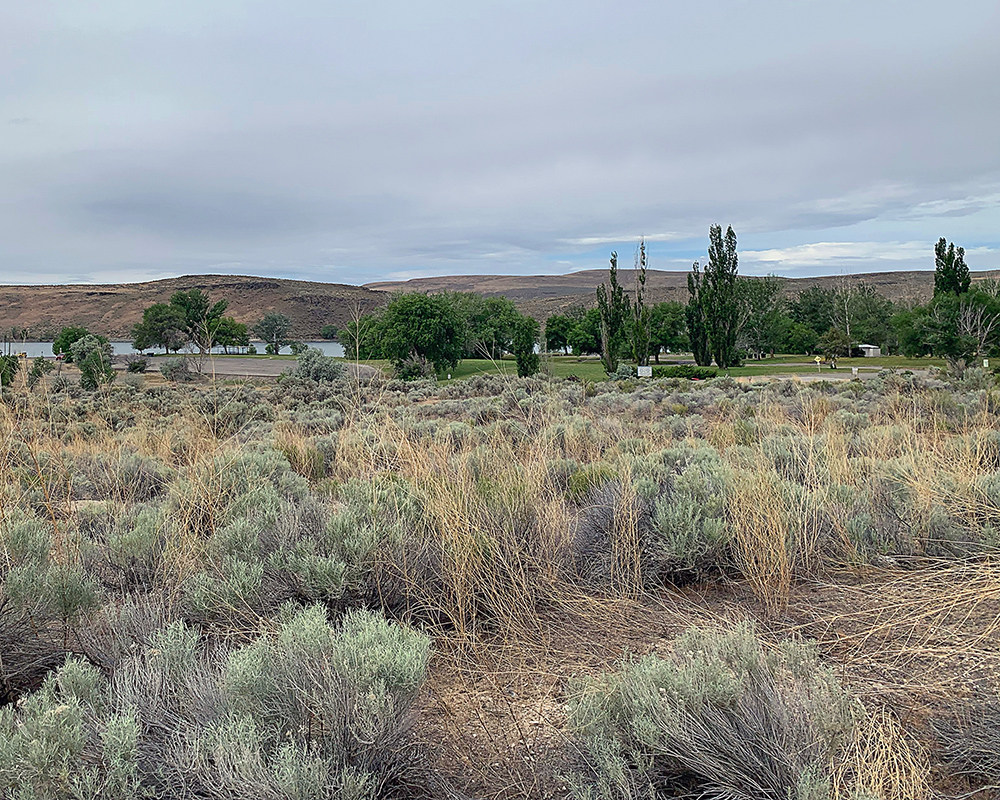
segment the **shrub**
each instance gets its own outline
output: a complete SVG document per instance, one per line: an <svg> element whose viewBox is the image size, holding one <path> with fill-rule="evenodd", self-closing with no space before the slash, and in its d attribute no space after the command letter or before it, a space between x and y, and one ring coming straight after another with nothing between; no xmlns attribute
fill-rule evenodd
<svg viewBox="0 0 1000 800"><path fill-rule="evenodd" d="M414 357L402 360L396 368L396 377L404 381L413 381L421 379L436 379L436 373L434 365L430 362L426 360Z"/></svg>
<svg viewBox="0 0 1000 800"><path fill-rule="evenodd" d="M43 357L38 357L33 360L31 370L29 371L27 380L29 387L33 387L37 385L45 375L53 370L56 366L50 361Z"/></svg>
<svg viewBox="0 0 1000 800"><path fill-rule="evenodd" d="M292 354L297 356L301 355L310 349L306 343L299 341L293 341L289 343L289 346Z"/></svg>
<svg viewBox="0 0 1000 800"><path fill-rule="evenodd" d="M307 348L297 353L298 357L295 369L293 374L298 377L316 381L333 381L342 377L344 373L344 365L333 357L326 356L317 348Z"/></svg>
<svg viewBox="0 0 1000 800"><path fill-rule="evenodd" d="M130 356L125 359L127 373L138 374L145 373L148 369L150 363L148 358L140 355L141 356Z"/></svg>
<svg viewBox="0 0 1000 800"><path fill-rule="evenodd" d="M20 705L0 708L0 784L11 789L11 797L114 799L153 796L229 799L235 797L380 798L396 787L416 781L414 750L405 737L405 718L426 674L430 645L429 638L364 611L349 613L338 630L328 625L322 606L299 611L287 610L278 629L241 648L211 650L197 630L175 621L158 631L138 650L124 651L106 680L91 666L72 659Z"/></svg>
<svg viewBox="0 0 1000 800"><path fill-rule="evenodd" d="M11 385L20 368L20 360L17 356L11 355L0 355L0 388L6 388Z"/></svg>
<svg viewBox="0 0 1000 800"><path fill-rule="evenodd" d="M859 709L846 695L829 669L820 664L815 648L787 641L775 652L767 651L751 628L741 625L724 632L692 629L677 639L668 658L652 655L626 665L618 673L576 681L570 688L570 721L585 755L583 767L571 778L574 797L598 800L684 795L735 800L827 800L831 787L830 765L837 750L851 735Z"/></svg>
<svg viewBox="0 0 1000 800"><path fill-rule="evenodd" d="M164 378L173 382L185 382L192 381L197 379L197 374L190 370L188 360L184 357L166 359L160 366L160 371Z"/></svg>
<svg viewBox="0 0 1000 800"><path fill-rule="evenodd" d="M107 337L88 334L73 342L71 346L72 359L81 372L80 385L85 390L95 390L100 385L112 382L116 376L113 366L113 351Z"/></svg>
<svg viewBox="0 0 1000 800"><path fill-rule="evenodd" d="M729 555L730 536L725 519L727 479L723 470L710 462L690 465L672 484L671 490L658 497L654 503L645 550L644 577L647 585L703 578L713 572L717 572L732 561Z"/></svg>
<svg viewBox="0 0 1000 800"><path fill-rule="evenodd" d="M637 377L637 370L635 366L622 362L617 367L615 372L608 373L608 378L611 380L626 380Z"/></svg>
<svg viewBox="0 0 1000 800"><path fill-rule="evenodd" d="M715 368L692 366L694 365L677 365L673 366L652 366L652 376L657 379L664 378L680 378L692 380L707 380L716 377L718 372Z"/></svg>

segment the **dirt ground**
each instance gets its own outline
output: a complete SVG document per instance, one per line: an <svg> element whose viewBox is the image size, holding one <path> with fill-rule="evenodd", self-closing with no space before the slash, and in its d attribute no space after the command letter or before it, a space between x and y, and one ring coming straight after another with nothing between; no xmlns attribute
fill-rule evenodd
<svg viewBox="0 0 1000 800"><path fill-rule="evenodd" d="M642 602L582 601L575 607L552 608L514 648L499 638L470 645L444 639L435 657L414 733L436 757L436 767L462 794L485 798L558 798L568 794L558 775L572 759L572 741L566 730L566 686L571 676L612 670L621 659L669 650L673 638L690 626L749 620L773 643L790 636L816 640L827 663L870 711L886 708L901 724L932 764L932 781L938 790L958 794L977 788L949 774L941 764L931 722L960 712L977 696L1000 685L1000 563L844 573L827 581L797 585L784 609L769 612L743 584L715 584L705 588L668 591ZM977 798L994 796L980 791Z"/></svg>

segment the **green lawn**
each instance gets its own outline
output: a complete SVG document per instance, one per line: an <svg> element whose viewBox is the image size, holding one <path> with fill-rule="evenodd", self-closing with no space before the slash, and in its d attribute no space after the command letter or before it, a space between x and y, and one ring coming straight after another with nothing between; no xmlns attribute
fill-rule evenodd
<svg viewBox="0 0 1000 800"><path fill-rule="evenodd" d="M604 380L606 376L598 359L559 356L543 358L541 364L541 370L557 377L566 377L575 376L588 381L597 381ZM494 361L486 359L466 359L460 362L457 368L451 371L451 381L458 380L480 374L500 374L516 376L517 372L516 364L513 358L506 358L500 361ZM446 378L441 382L448 383Z"/></svg>
<svg viewBox="0 0 1000 800"><path fill-rule="evenodd" d="M745 366L719 372L735 377L818 373L832 376L842 376L856 366L865 372L887 369L925 369L932 366L939 367L945 366L942 359L911 359L896 357L838 359L838 370L831 370L828 364L822 364L819 370L808 356L786 355L760 361L747 362ZM575 376L588 381L601 381L606 377L599 360L595 358L579 358L572 356L551 356L542 359L542 370L558 377ZM516 366L512 358L497 362L479 359L466 359L452 373L452 381L478 374L516 374ZM664 359L660 360L665 366L669 363Z"/></svg>
<svg viewBox="0 0 1000 800"><path fill-rule="evenodd" d="M892 357L838 359L838 370L832 370L825 362L818 370L810 357L801 355L781 355L771 359L746 362L745 366L718 371L720 375L727 374L736 377L803 374L820 374L831 377L849 375L852 367L857 366L864 372L872 372L884 369L925 369L929 367L944 367L943 359ZM577 377L586 381L601 381L606 377L600 362L596 357L559 356L543 356L540 371L558 377ZM499 361L484 359L466 359L450 372L450 379L442 375L439 382L445 384L480 374L493 374L516 375L516 362L509 357ZM388 375L392 375L392 366L382 359L358 362L383 370ZM230 355L215 358L263 358L291 361L296 357L289 355L274 356L260 355L256 356ZM661 366L691 360L680 355L669 360L661 357Z"/></svg>

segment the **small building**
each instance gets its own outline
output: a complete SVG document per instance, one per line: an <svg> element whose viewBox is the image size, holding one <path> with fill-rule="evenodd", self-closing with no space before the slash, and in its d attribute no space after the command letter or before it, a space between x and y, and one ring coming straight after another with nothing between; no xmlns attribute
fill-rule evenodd
<svg viewBox="0 0 1000 800"><path fill-rule="evenodd" d="M863 353L864 357L878 357L882 356L880 347L869 344L861 344L857 346Z"/></svg>

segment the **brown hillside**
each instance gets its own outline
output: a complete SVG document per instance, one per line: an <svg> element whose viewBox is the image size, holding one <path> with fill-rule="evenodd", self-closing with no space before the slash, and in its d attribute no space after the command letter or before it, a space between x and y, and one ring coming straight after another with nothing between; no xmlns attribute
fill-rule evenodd
<svg viewBox="0 0 1000 800"><path fill-rule="evenodd" d="M461 291L508 297L524 312L541 319L575 305L594 306L596 286L607 278L607 270L586 270L565 275L545 276L452 276L416 279L403 282L381 282L357 286L260 277L208 275L182 277L136 284L28 286L0 286L0 330L27 329L29 339L50 340L63 325L81 325L106 336L127 338L147 305L167 301L175 291L199 288L209 292L213 298L229 300L228 312L239 321L251 324L270 310L285 314L293 320L293 335L298 338L318 338L323 325L342 327L359 311L364 314L386 303L392 291ZM913 271L785 279L785 294L792 295L814 286L833 288L845 282L868 282L893 301L925 301L933 292L933 272ZM648 271L647 296L653 303L669 299L685 301L687 272ZM620 270L621 282L630 289L634 280L633 270ZM1000 271L974 273L974 279L1000 278Z"/></svg>
<svg viewBox="0 0 1000 800"><path fill-rule="evenodd" d="M129 336L132 326L141 319L143 308L158 302L167 302L175 291L197 288L207 291L214 299L227 299L229 304L227 312L241 322L251 324L271 310L285 314L293 321L293 335L299 338L318 338L322 325L331 324L343 327L357 310L366 313L387 301L388 295L380 291L349 285L242 276L200 275L133 284L30 286L0 286L0 326L5 331L27 328L31 339L49 340L64 325L82 325L93 331L115 338Z"/></svg>
<svg viewBox="0 0 1000 800"><path fill-rule="evenodd" d="M430 277L397 282L380 282L365 284L367 288L389 291L420 291L433 293L443 291L477 292L489 296L503 295L511 299L525 312L540 319L574 305L594 306L596 286L607 279L608 270L585 270L564 275L544 276L503 276L497 275ZM785 294L792 296L814 286L834 289L845 281L852 283L863 281L875 286L879 292L896 302L926 300L933 294L933 271L871 273L846 276L829 276L802 278L783 278ZM649 270L647 274L647 295L652 302L667 300L687 301L687 272ZM629 289L634 283L634 271L630 269L619 270L620 282ZM973 273L974 279L1000 278L1000 271Z"/></svg>

